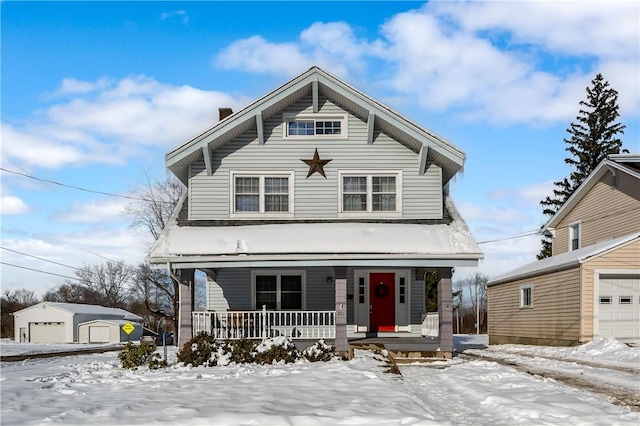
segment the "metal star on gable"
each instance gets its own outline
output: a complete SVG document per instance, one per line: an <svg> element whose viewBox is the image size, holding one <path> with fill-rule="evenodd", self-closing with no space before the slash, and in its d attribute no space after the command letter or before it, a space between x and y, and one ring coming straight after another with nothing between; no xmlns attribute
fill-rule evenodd
<svg viewBox="0 0 640 426"><path fill-rule="evenodd" d="M309 170L307 176L307 178L317 172L326 178L326 176L323 167L332 160L320 160L319 156L317 148L316 148L312 159L308 160L300 159L304 162L309 166Z"/></svg>

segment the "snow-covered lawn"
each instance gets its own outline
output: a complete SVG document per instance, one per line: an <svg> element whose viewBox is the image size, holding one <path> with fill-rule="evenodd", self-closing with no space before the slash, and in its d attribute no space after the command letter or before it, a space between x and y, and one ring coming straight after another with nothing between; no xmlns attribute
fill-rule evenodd
<svg viewBox="0 0 640 426"><path fill-rule="evenodd" d="M2 338L0 341L0 353L2 356L19 355L26 355L42 353L49 353L75 351L98 348L118 347L123 345L119 343L113 344L93 344L73 343L51 344L25 343L14 342L13 340L6 338Z"/></svg>
<svg viewBox="0 0 640 426"><path fill-rule="evenodd" d="M374 425L379 424L464 425L592 425L640 424L640 413L610 403L606 398L567 386L550 379L541 379L492 361L459 358L423 365L401 365L402 376L384 373L383 361L371 352L357 351L356 359L346 362L312 363L266 366L246 365L192 368L175 364L166 369L129 371L119 368L116 352L1 363L0 378L2 424L164 424L267 425ZM639 348L613 347L616 342L601 342L599 358L628 367L637 367ZM553 357L592 357L592 348L580 349L552 348L547 349ZM530 352L532 347L510 346L504 350ZM175 362L176 348L169 347L169 362ZM494 354L507 353L490 346Z"/></svg>

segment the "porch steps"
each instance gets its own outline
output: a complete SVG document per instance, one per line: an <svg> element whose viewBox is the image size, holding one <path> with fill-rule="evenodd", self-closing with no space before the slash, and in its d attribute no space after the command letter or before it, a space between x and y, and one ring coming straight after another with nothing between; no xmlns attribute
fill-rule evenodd
<svg viewBox="0 0 640 426"><path fill-rule="evenodd" d="M396 364L425 363L435 362L452 359L452 355L450 352L432 351L405 351L389 350L389 354L394 360Z"/></svg>

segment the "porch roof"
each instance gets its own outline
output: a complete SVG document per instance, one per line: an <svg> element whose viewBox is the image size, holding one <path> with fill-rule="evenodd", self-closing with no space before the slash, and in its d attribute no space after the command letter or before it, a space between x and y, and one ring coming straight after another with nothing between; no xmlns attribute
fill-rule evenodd
<svg viewBox="0 0 640 426"><path fill-rule="evenodd" d="M148 259L153 264L171 263L175 266L192 267L286 266L292 263L303 261L307 264L343 266L355 265L434 266L440 265L459 266L475 266L483 256L464 222L450 203L453 220L448 224L376 223L333 222L323 223L258 224L253 225L204 227L198 226L179 226L175 217L170 221L153 248Z"/></svg>

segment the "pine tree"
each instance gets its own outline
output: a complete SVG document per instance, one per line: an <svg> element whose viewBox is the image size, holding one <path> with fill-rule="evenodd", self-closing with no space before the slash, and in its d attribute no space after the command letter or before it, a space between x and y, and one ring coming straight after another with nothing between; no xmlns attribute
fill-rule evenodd
<svg viewBox="0 0 640 426"><path fill-rule="evenodd" d="M571 155L564 162L574 168L569 177L554 183L553 197L547 197L539 203L543 206L543 214L549 217L553 216L601 161L611 154L618 154L622 146L622 142L617 136L624 133L625 126L615 121L619 116L617 100L618 92L610 86L600 73L591 82L591 86L586 88L587 96L586 101L580 101L580 109L576 119L567 130L570 136L563 141L569 145L566 149ZM551 256L551 242L543 236L541 252L537 255L538 260Z"/></svg>

